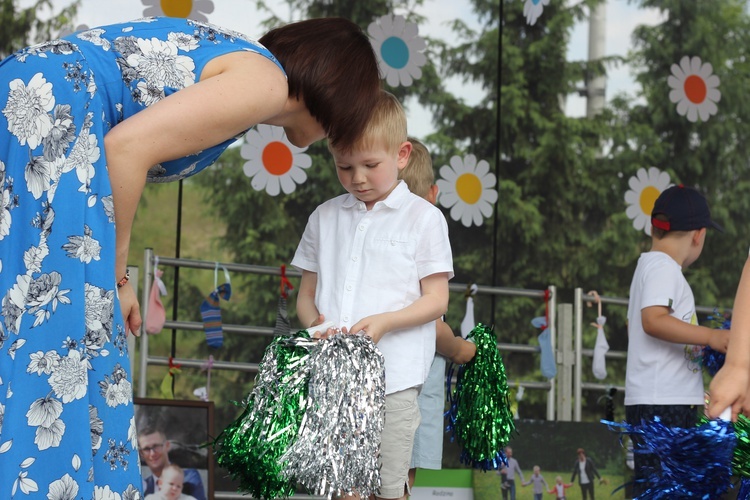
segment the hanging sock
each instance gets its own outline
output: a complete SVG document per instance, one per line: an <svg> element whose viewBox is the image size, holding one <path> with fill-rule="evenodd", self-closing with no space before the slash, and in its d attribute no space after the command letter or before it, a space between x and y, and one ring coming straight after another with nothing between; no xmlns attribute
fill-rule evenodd
<svg viewBox="0 0 750 500"><path fill-rule="evenodd" d="M460 327L462 337L466 339L469 334L476 326L474 315L474 307L473 296L478 292L478 286L475 284L471 284L467 289L465 293L466 303L466 311L465 316L462 321Z"/></svg>
<svg viewBox="0 0 750 500"><path fill-rule="evenodd" d="M556 364L552 347L551 336L549 329L545 326L542 332L537 336L540 348L540 369L543 376L549 379L551 379L555 377L557 373L556 368Z"/></svg>
<svg viewBox="0 0 750 500"><path fill-rule="evenodd" d="M553 350L551 334L548 323L549 313L549 306L550 294L549 290L545 290L544 296L545 306L545 315L532 319L531 324L536 328L541 329L541 333L537 337L540 348L540 369L543 376L549 379L553 378L557 375L555 355Z"/></svg>
<svg viewBox="0 0 750 500"><path fill-rule="evenodd" d="M200 309L203 322L206 339L208 346L212 348L220 348L223 344L223 333L220 303L220 299L228 300L231 296L231 286L228 271L222 266L224 270L226 282L218 286L208 295L201 305ZM217 279L218 263L215 272L215 285Z"/></svg>
<svg viewBox="0 0 750 500"><path fill-rule="evenodd" d="M594 376L599 380L603 380L607 376L606 363L606 354L610 347L605 336L603 327L606 322L606 317L600 316L596 319L597 335L593 356L593 363L592 367Z"/></svg>
<svg viewBox="0 0 750 500"><path fill-rule="evenodd" d="M165 324L166 318L165 308L162 303L160 296L167 295L167 290L165 285L161 278L163 272L157 268L158 264L158 257L155 257L154 278L150 292L145 321L145 329L148 334L156 334L160 332Z"/></svg>
<svg viewBox="0 0 750 500"><path fill-rule="evenodd" d="M285 265L281 265L281 290L279 299L275 326L274 327L274 336L291 336L291 327L287 311L287 299L289 291L293 290L294 288L290 281L286 278Z"/></svg>
<svg viewBox="0 0 750 500"><path fill-rule="evenodd" d="M606 354L610 348L605 336L603 327L606 322L606 318L602 313L602 301L597 291L593 290L587 293L592 296L597 304L597 319L595 323L590 324L597 328L597 336L594 349L593 357L592 370L595 377L600 380L604 379L607 375L606 366ZM587 306L592 307L590 301Z"/></svg>

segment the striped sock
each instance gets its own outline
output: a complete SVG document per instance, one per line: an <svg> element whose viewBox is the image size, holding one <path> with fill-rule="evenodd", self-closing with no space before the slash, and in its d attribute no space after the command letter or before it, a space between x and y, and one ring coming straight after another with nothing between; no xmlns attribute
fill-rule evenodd
<svg viewBox="0 0 750 500"><path fill-rule="evenodd" d="M223 345L223 334L221 312L219 303L220 299L229 300L231 293L231 286L228 282L220 285L206 297L200 307L207 343L209 347L218 348Z"/></svg>

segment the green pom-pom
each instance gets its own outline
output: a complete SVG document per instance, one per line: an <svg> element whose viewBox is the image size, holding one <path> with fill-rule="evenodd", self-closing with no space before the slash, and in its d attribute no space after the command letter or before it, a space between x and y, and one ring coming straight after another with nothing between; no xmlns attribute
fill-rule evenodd
<svg viewBox="0 0 750 500"><path fill-rule="evenodd" d="M750 479L750 419L740 413L736 422L733 424L735 429L736 441L732 462L732 467L733 475L746 479Z"/></svg>
<svg viewBox="0 0 750 500"><path fill-rule="evenodd" d="M463 447L461 462L483 470L492 470L507 462L503 451L516 429L511 408L506 371L497 344L497 340L492 328L479 324L468 334L467 339L473 340L477 348L475 357L468 363L459 367L457 377L455 393L449 395L451 404L449 429L453 431L453 435Z"/></svg>
<svg viewBox="0 0 750 500"><path fill-rule="evenodd" d="M239 490L261 499L285 498L295 494L295 482L293 478L285 479L280 475L282 467L279 459L295 438L305 409L304 404L307 394L308 371L305 364L309 354L309 335L304 330L291 337L276 337L265 351L254 387L245 402L243 413L218 436L213 444L215 456L218 464L228 470L232 478L239 481Z"/></svg>

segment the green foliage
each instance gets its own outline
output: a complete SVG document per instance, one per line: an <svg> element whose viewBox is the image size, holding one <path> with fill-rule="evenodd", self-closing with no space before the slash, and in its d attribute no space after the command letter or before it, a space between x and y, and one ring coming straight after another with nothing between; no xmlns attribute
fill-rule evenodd
<svg viewBox="0 0 750 500"><path fill-rule="evenodd" d="M660 9L666 19L654 27L641 26L634 32L634 50L631 56L642 91L637 100L617 99L610 114L613 141L608 157L623 176L621 191L626 190L625 181L640 167L655 166L668 172L674 182L698 187L708 198L713 217L727 230L723 235L710 230L702 256L687 274L699 304L729 307L747 251L747 242L742 237L743 221L748 209L747 159L750 154L750 109L745 90L749 80L750 68L748 49L750 21L745 0L724 0L709 3L687 3L676 1L641 1L640 6ZM699 57L713 66L714 72L720 79L721 98L718 113L707 121L692 123L676 113L676 105L668 100L670 88L667 83L670 67L686 55Z"/></svg>
<svg viewBox="0 0 750 500"><path fill-rule="evenodd" d="M54 6L52 0L36 0L34 4L24 9L18 9L16 0L0 0L0 39L0 60L11 53L33 43L55 38L64 29L71 30L80 0L75 0L66 7L48 17L43 19L39 17L38 13L47 9L52 10Z"/></svg>

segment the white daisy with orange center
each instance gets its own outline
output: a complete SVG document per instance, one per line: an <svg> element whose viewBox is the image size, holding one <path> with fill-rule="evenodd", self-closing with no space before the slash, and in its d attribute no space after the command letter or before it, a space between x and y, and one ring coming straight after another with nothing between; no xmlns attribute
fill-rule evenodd
<svg viewBox="0 0 750 500"><path fill-rule="evenodd" d="M143 11L143 16L164 16L180 18L187 18L204 22L208 22L207 14L213 13L214 7L213 0L141 0L143 5L147 7Z"/></svg>
<svg viewBox="0 0 750 500"><path fill-rule="evenodd" d="M655 202L659 195L666 189L671 186L669 174L660 170L655 167L651 167L647 170L644 168L640 168L635 175L629 179L630 190L626 191L624 199L627 204L626 215L633 220L633 227L637 230L643 230L647 235L651 236L651 216Z"/></svg>
<svg viewBox="0 0 750 500"><path fill-rule="evenodd" d="M686 116L689 121L696 122L699 118L703 121L707 121L711 115L715 115L718 110L716 103L721 99L721 94L718 88L720 81L718 76L713 73L713 69L711 63L703 63L700 58L696 56L691 58L684 56L681 60L679 65L675 64L671 65L671 74L668 79L668 84L671 88L669 96L670 101L677 104L677 112L682 116Z"/></svg>
<svg viewBox="0 0 750 500"><path fill-rule="evenodd" d="M310 156L304 153L307 148L298 148L289 142L282 127L266 125L259 125L245 133L245 142L240 151L241 156L248 161L244 163L243 170L245 174L252 179L251 184L254 189L258 191L265 190L270 196L276 196L282 191L286 194L290 194L296 189L296 185L304 183L307 178L305 170L313 164Z"/></svg>
<svg viewBox="0 0 750 500"><path fill-rule="evenodd" d="M459 221L466 227L482 225L485 218L489 218L492 214L492 205L498 200L498 194L494 187L496 183L496 177L490 170L488 162L484 160L477 161L474 155L469 154L464 157L454 156L450 159L450 165L444 165L440 170L441 179L436 182L439 189L438 204L450 209L450 215L453 220Z"/></svg>

